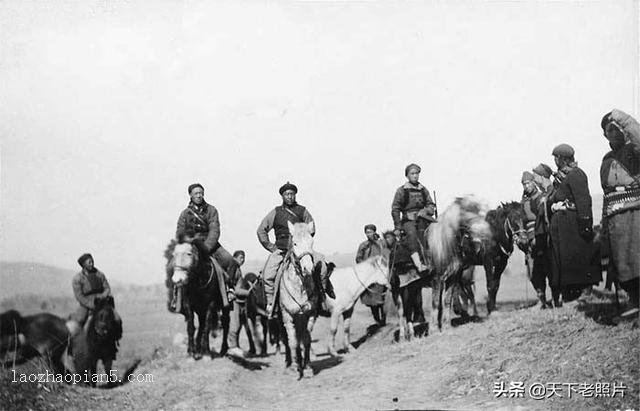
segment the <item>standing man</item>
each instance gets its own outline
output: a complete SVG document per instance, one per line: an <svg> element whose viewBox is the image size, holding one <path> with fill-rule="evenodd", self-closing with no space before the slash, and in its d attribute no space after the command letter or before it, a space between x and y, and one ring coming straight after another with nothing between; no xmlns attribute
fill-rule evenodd
<svg viewBox="0 0 640 411"><path fill-rule="evenodd" d="M386 315L384 311L384 300L386 288L382 285L378 284L373 284L367 289L366 289L360 297L361 302L370 308L374 319L378 324L383 325L386 323ZM360 263L373 256L382 255L383 251L383 246L377 233L377 227L373 224L368 224L364 226L364 231L367 239L359 245L356 255L356 264Z"/></svg>
<svg viewBox="0 0 640 411"><path fill-rule="evenodd" d="M282 205L275 207L262 221L257 230L257 236L262 246L271 253L266 262L262 274L265 284L265 292L267 299L267 312L270 317L273 313L274 302L279 280L278 273L286 253L289 249L291 236L288 227L288 221L293 224L302 222L307 223L313 222L313 218L306 208L296 202L297 187L289 182L280 187L279 192L282 198ZM328 277L327 269L322 255L314 252L314 261L322 263L321 277L323 289L328 296L335 299ZM275 234L275 243L270 242L269 233L272 229ZM315 235L315 222L313 227Z"/></svg>
<svg viewBox="0 0 640 411"><path fill-rule="evenodd" d="M544 284L544 277L548 282L551 290L553 303L560 305L560 289L552 284L552 264L550 230L550 216L548 204L548 199L553 190L553 184L551 180L552 170L548 165L541 163L532 169L535 183L542 194L538 197L535 223L533 243L531 245L531 252L533 260L533 271L532 275L540 279L540 284ZM546 305L551 308L551 301ZM546 299L546 290L542 289L545 293L545 301Z"/></svg>
<svg viewBox="0 0 640 411"><path fill-rule="evenodd" d="M77 262L83 268L73 277L72 284L74 295L79 304L78 309L69 318L76 321L83 327L89 315L93 313L96 298L104 298L112 295L110 287L105 275L94 266L94 260L91 254L85 253L78 258ZM116 317L116 321L121 325L121 319L114 309L114 313Z"/></svg>
<svg viewBox="0 0 640 411"><path fill-rule="evenodd" d="M524 247L526 258L526 263L528 268L530 280L536 292L539 299L541 309L547 308L546 295L546 285L547 271L544 269L549 267L537 258L539 254L537 247L536 234L536 224L540 207L544 194L534 182L534 175L526 170L522 176L521 182L523 186L523 196L521 201L524 213L524 219L526 231L526 237L527 243Z"/></svg>
<svg viewBox="0 0 640 411"><path fill-rule="evenodd" d="M566 301L574 300L580 296L582 290L601 281L601 273L592 263L593 250L592 203L586 174L578 166L574 158L574 149L565 143L554 148L552 154L558 169L555 175L555 189L549 198L550 209L551 213L550 232L552 242L552 285L561 288L562 298Z"/></svg>
<svg viewBox="0 0 640 411"><path fill-rule="evenodd" d="M231 255L219 242L221 232L218 211L214 206L207 203L204 199L204 189L202 185L198 183L193 183L188 188L188 193L190 197L190 201L186 209L182 211L177 221L176 238L181 238L188 232L194 231L195 235L195 239L201 240L208 251L222 267L225 271L229 266L233 259Z"/></svg>
<svg viewBox="0 0 640 411"><path fill-rule="evenodd" d="M368 224L364 226L364 231L366 236L366 240L359 245L356 255L356 263L359 263L371 257L383 254L382 253L382 246L379 241L380 239L377 233L377 227L373 224Z"/></svg>
<svg viewBox="0 0 640 411"><path fill-rule="evenodd" d="M233 260L230 265L228 270L228 288L234 292L233 305L230 314L229 332L227 338L227 354L234 357L244 357L244 351L238 347L239 334L243 324L242 317L244 313L246 320L246 301L249 291L243 288L243 276L240 267L244 264L245 258L245 253L241 249L233 253ZM250 340L252 336L248 334Z"/></svg>
<svg viewBox="0 0 640 411"><path fill-rule="evenodd" d="M612 150L604 156L600 170L601 184L604 192L603 215L603 232L606 244L608 239L609 263L608 272L617 278L622 288L628 293L631 309L622 315L627 316L637 314L639 306L640 250L640 124L631 116L615 108L602 119L601 126Z"/></svg>
<svg viewBox="0 0 640 411"><path fill-rule="evenodd" d="M399 236L401 229L406 233L408 243L414 243L413 248L417 246L420 250L424 246L419 239L423 237L423 233L419 233L418 228L418 222L419 212L424 209L424 215L432 217L435 212L435 204L432 200L428 190L418 181L421 170L420 166L412 163L405 168L406 183L397 189L392 203L391 214L393 220L396 236Z"/></svg>

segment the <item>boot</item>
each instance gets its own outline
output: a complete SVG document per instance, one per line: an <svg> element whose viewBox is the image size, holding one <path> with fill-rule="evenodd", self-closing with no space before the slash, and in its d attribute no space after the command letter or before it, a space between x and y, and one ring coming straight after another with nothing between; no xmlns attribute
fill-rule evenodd
<svg viewBox="0 0 640 411"><path fill-rule="evenodd" d="M545 292L542 290L537 290L537 295L541 305L540 308L541 309L545 309L547 308L547 304Z"/></svg>

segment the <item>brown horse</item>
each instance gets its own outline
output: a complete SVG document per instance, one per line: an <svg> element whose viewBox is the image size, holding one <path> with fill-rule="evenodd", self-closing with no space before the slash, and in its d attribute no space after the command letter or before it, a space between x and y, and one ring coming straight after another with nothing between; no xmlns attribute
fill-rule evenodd
<svg viewBox="0 0 640 411"><path fill-rule="evenodd" d="M209 256L201 242L195 240L191 242L170 243L168 252L164 256L171 255L166 268L168 277L166 282L169 289L169 310L183 314L187 323L188 345L188 354L195 359L200 359L204 355L213 356L209 342L209 336L214 319L218 311L229 305L225 295L221 290L225 288L221 273ZM226 343L228 332L228 322L223 321L224 334L223 338ZM198 316L198 330L195 336L195 316Z"/></svg>
<svg viewBox="0 0 640 411"><path fill-rule="evenodd" d="M110 383L116 383L115 376L112 370L112 363L116 358L116 354L118 350L118 343L122 336L122 324L116 320L113 296L108 296L104 298L95 298L95 307L91 316L87 319L87 323L83 330L73 336L71 350L76 374L87 375L83 381L95 388L96 385L97 362L101 360Z"/></svg>
<svg viewBox="0 0 640 411"><path fill-rule="evenodd" d="M71 336L73 325L61 318L49 313L41 313L23 317L16 310L10 310L0 315L0 354L4 355L8 351L20 352L20 356L16 363L22 363L36 357L42 357L50 368L56 373L64 373L63 356L68 346Z"/></svg>

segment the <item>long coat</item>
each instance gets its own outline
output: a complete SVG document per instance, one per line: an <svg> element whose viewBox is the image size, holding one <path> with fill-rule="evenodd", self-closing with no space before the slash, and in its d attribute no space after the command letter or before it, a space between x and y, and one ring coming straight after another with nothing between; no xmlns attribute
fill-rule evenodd
<svg viewBox="0 0 640 411"><path fill-rule="evenodd" d="M596 250L593 241L585 238L579 234L586 226L592 226L592 203L586 174L579 168L575 167L569 172L549 198L549 205L560 202L570 205L566 209L553 212L550 223L550 232L552 247L552 280L551 285L563 287L572 286L585 286L599 283L603 279L600 270L593 262L593 256Z"/></svg>

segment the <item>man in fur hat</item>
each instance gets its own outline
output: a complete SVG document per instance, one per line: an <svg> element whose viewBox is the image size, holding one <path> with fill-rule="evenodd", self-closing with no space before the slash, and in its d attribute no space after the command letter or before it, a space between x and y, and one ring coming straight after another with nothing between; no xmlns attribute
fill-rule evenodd
<svg viewBox="0 0 640 411"><path fill-rule="evenodd" d="M70 315L70 319L78 322L82 328L86 321L95 308L95 300L98 298L104 298L112 295L110 286L104 274L95 267L93 258L91 254L86 253L78 258L77 262L83 268L73 277L72 284L74 295L79 304L79 306L75 312ZM114 309L114 312L117 322L121 323L121 319Z"/></svg>
<svg viewBox="0 0 640 411"><path fill-rule="evenodd" d="M262 274L265 284L265 293L267 297L267 315L272 316L279 279L279 271L285 256L290 247L291 234L288 227L288 222L293 224L303 222L308 224L314 221L308 210L296 202L297 186L288 182L279 188L279 193L282 198L282 205L277 206L267 214L257 229L258 239L263 247L271 253L266 262ZM320 253L314 252L314 262L322 265L321 273L322 287L328 296L335 298L329 279L329 275L324 258ZM269 233L272 229L275 234L275 244L269 238ZM315 234L315 224L311 235Z"/></svg>

